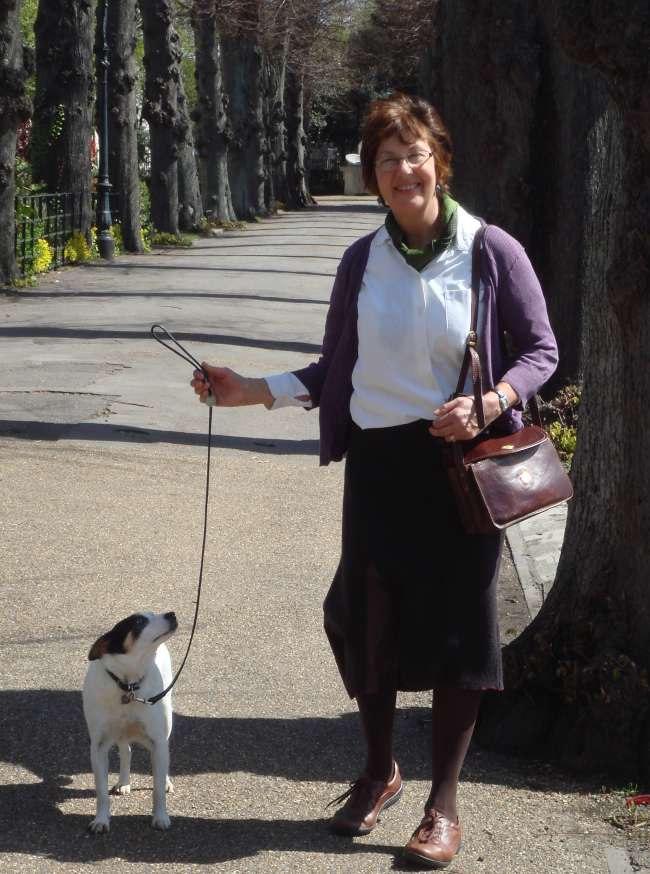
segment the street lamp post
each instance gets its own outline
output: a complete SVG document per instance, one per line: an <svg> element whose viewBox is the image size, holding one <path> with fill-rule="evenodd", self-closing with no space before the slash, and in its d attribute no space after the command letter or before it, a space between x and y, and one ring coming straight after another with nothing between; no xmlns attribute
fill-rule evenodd
<svg viewBox="0 0 650 874"><path fill-rule="evenodd" d="M108 109L108 69L110 65L110 59L107 35L107 28L109 0L103 0L101 57L99 63L102 69L101 78L101 111L99 119L100 129L100 139L99 148L100 156L97 187L98 193L97 216L97 224L98 232L97 243L100 256L105 259L110 260L115 256L115 242L111 231L112 220L109 194L112 186L109 180Z"/></svg>

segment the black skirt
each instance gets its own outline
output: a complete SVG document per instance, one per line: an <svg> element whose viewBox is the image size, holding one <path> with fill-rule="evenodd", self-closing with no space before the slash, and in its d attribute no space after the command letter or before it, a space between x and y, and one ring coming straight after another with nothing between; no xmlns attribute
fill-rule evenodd
<svg viewBox="0 0 650 874"><path fill-rule="evenodd" d="M421 420L403 426L363 430L354 425L346 458L341 561L324 604L325 629L349 696L393 690L417 691L446 686L474 689L503 689L496 593L503 535L468 535L462 528L441 460L444 442L428 434L429 422Z"/></svg>

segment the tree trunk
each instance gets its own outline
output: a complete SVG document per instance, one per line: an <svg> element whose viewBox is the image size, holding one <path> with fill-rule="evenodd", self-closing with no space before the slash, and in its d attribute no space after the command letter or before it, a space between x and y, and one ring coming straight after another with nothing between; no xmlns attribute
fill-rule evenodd
<svg viewBox="0 0 650 874"><path fill-rule="evenodd" d="M0 0L0 214L0 284L5 284L15 278L15 173L16 131L20 124L29 117L30 106L25 87L26 73L24 67L20 16L21 10L21 0Z"/></svg>
<svg viewBox="0 0 650 874"><path fill-rule="evenodd" d="M149 124L151 141L151 208L153 225L157 230L174 234L179 232L178 215L179 211L178 178L179 131L178 88L180 73L180 58L179 39L174 27L174 0L140 0L144 38L145 89L143 115Z"/></svg>
<svg viewBox="0 0 650 874"><path fill-rule="evenodd" d="M454 168L453 193L473 212L505 228L525 245L542 282L560 351L560 365L551 386L579 376L580 327L585 280L585 247L591 236L591 225L601 219L574 206L583 202L594 182L591 175L587 143L591 132L602 123L610 102L603 83L567 57L556 46L534 0L502 0L478 4L469 0L442 0L434 20L438 41L429 93L449 127L454 145Z"/></svg>
<svg viewBox="0 0 650 874"><path fill-rule="evenodd" d="M613 772L621 780L647 781L650 777L650 697L647 678L650 667L650 603L647 592L650 557L650 469L646 461L650 448L647 406L650 389L647 332L650 321L650 238L647 233L647 205L650 201L650 108L646 99L649 72L650 10L645 0L601 4L593 0L563 0L555 5L554 30L566 53L601 72L619 111L606 114L593 131L589 146L594 169L587 211L596 209L601 223L594 225L591 245L604 251L605 270L588 265L584 313L584 388L573 473L576 495L569 512L565 541L554 587L533 624L505 651L507 693L486 706L481 729L483 740L505 749L552 750L565 763L584 769Z"/></svg>
<svg viewBox="0 0 650 874"><path fill-rule="evenodd" d="M273 76L269 54L265 52L263 58L262 80L263 84L263 123L264 129L267 133L267 146L264 153L264 168L265 180L264 197L267 210L273 211L276 202L275 185L275 180L272 167L271 130L273 109L271 93Z"/></svg>
<svg viewBox="0 0 650 874"><path fill-rule="evenodd" d="M267 118L267 129L269 133L268 160L269 190L268 204L273 208L276 200L286 204L289 198L287 184L287 134L285 114L285 88L289 35L287 31L282 43L268 60L267 73L267 97L268 101Z"/></svg>
<svg viewBox="0 0 650 874"><path fill-rule="evenodd" d="M287 133L287 207L294 209L309 206L315 203L308 189L305 164L305 152L306 138L304 128L304 77L301 71L289 63L286 73L286 111Z"/></svg>
<svg viewBox="0 0 650 874"><path fill-rule="evenodd" d="M204 14L199 10L195 10L193 16L196 51L196 64L195 69L198 97L198 106L196 111L197 131L197 146L202 165L203 191L203 201L205 212L210 218L223 222L232 221L236 218L231 199L228 172L228 148L232 135L226 111L226 98L224 94L221 58L215 16Z"/></svg>
<svg viewBox="0 0 650 874"><path fill-rule="evenodd" d="M221 43L225 89L228 96L228 109L233 138L229 154L229 171L231 195L236 215L241 219L249 219L266 213L264 160L265 140L263 113L262 54L258 36L259 12L256 0L242 0L239 11L240 23L223 22L221 26Z"/></svg>
<svg viewBox="0 0 650 874"><path fill-rule="evenodd" d="M440 70L438 107L450 131L454 146L453 161L454 176L453 189L463 203L487 221L499 223L526 245L530 242L532 227L532 216L530 207L531 145L540 75L540 51L533 0L501 0L478 4L472 0L442 0L438 13Z"/></svg>
<svg viewBox="0 0 650 874"><path fill-rule="evenodd" d="M109 4L107 31L110 54L109 79L109 173L113 190L119 194L120 223L124 247L127 251L139 253L144 251L141 227L140 208L140 187L137 136L138 118L136 99L137 66L136 53L136 0L121 0ZM98 93L98 104L101 110L101 93Z"/></svg>
<svg viewBox="0 0 650 874"><path fill-rule="evenodd" d="M36 90L34 104L34 127L32 137L32 170L34 181L45 183L48 191L72 192L75 196L75 210L79 216L78 224L83 233L88 233L93 219L91 197L91 144L93 129L94 68L93 47L95 28L96 0L42 0L39 5L35 26L36 54Z"/></svg>
<svg viewBox="0 0 650 874"><path fill-rule="evenodd" d="M195 230L202 219L204 214L200 188L192 125L181 72L179 80L178 103L181 139L179 144L178 167L179 221L180 228L185 231Z"/></svg>

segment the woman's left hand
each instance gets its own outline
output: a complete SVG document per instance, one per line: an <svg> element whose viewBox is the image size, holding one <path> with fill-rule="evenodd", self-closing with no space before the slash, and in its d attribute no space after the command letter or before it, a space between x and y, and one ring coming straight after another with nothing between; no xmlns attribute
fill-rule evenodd
<svg viewBox="0 0 650 874"><path fill-rule="evenodd" d="M448 442L465 441L476 437L480 432L475 410L475 402L473 396L461 396L443 404L434 411L434 418L429 430L432 436L444 439ZM486 426L496 419L501 412L497 395L493 392L488 392L483 397L483 406Z"/></svg>

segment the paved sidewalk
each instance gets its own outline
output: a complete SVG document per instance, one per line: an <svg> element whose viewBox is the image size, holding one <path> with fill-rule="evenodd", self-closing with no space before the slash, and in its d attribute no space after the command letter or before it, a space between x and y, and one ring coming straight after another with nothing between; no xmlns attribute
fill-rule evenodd
<svg viewBox="0 0 650 874"><path fill-rule="evenodd" d="M162 835L150 830L151 782L147 757L135 754L133 795L114 800L111 834L91 838L84 830L93 813L94 795L80 694L89 646L116 621L137 609L176 609L181 626L169 649L177 666L188 642L196 589L204 485L206 413L189 390L190 368L150 340L150 324L165 323L198 356L254 376L302 366L318 354L333 276L343 249L383 219L372 199L324 199L318 209L278 216L183 250L167 250L52 273L28 291L0 294L0 577L4 620L0 634L0 867L3 872L107 872L127 863L142 871L196 872L212 867L227 874L303 871L358 874L406 870L399 852L418 820L428 789L429 693L400 695L394 746L406 782L404 796L371 835L350 842L327 833L325 805L357 775L363 758L355 707L344 694L322 630L322 602L338 558L342 465L318 468L318 418L301 410L216 410L206 574L198 630L187 667L174 691L172 830ZM625 835L606 821L622 799L542 763L513 760L473 747L464 770L460 794L465 847L451 869L460 874L534 874L554 870L567 874L605 874L627 856ZM518 574L507 551L498 588L502 640L519 635L539 607L553 573L564 520L551 512L532 520L508 537Z"/></svg>
<svg viewBox="0 0 650 874"><path fill-rule="evenodd" d="M507 532L508 543L530 614L532 618L538 613L554 581L563 541L567 514L567 505L561 505L511 527Z"/></svg>

